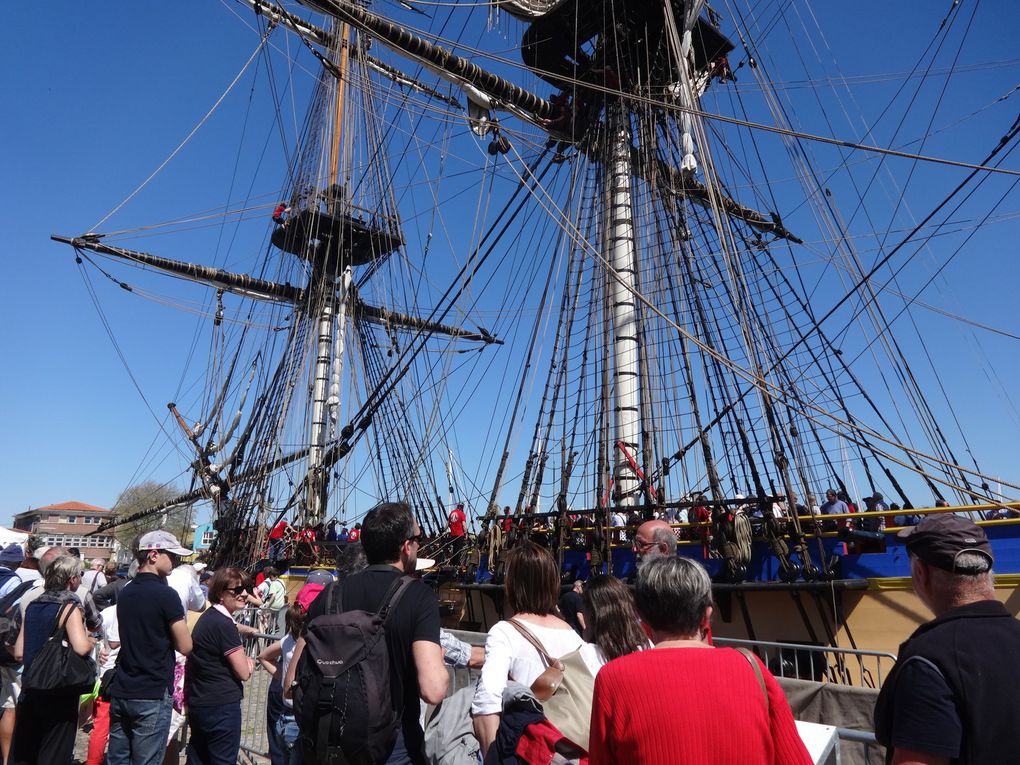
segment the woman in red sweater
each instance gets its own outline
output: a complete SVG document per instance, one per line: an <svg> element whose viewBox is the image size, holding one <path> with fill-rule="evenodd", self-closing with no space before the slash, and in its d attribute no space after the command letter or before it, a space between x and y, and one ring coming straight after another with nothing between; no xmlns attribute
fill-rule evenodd
<svg viewBox="0 0 1020 765"><path fill-rule="evenodd" d="M610 662L596 675L589 748L591 765L735 765L811 765L811 759L798 734L788 703L774 678L756 658L731 649L710 647L704 640L712 612L710 579L702 566L691 559L670 556L651 560L639 570L635 594L637 609L653 633L654 649L630 654Z"/></svg>

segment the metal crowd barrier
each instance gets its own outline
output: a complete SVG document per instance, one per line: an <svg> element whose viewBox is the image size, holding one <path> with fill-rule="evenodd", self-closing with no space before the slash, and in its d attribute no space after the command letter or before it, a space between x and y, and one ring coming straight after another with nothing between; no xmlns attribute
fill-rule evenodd
<svg viewBox="0 0 1020 765"><path fill-rule="evenodd" d="M252 675L244 687L241 712L241 745L238 760L242 765L262 765L268 759L269 753L268 734L266 721L268 692L272 677L257 661ZM282 632L277 634L261 633L244 640L246 655L253 659L266 647L282 637Z"/></svg>
<svg viewBox="0 0 1020 765"><path fill-rule="evenodd" d="M837 727L837 735L841 742L848 742L860 744L862 748L861 754L864 762L870 763L874 757L880 757L879 762L884 762L884 747L878 744L874 732L866 731L861 731L850 729Z"/></svg>
<svg viewBox="0 0 1020 765"><path fill-rule="evenodd" d="M896 654L882 651L825 646L715 637L713 641L714 645L747 647L755 651L775 676L819 681L872 688L880 688L887 670L884 662L896 663Z"/></svg>

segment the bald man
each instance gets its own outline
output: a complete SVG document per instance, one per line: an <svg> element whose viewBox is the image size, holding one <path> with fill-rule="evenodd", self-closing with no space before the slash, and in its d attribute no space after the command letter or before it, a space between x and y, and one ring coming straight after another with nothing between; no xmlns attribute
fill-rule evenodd
<svg viewBox="0 0 1020 765"><path fill-rule="evenodd" d="M639 568L646 562L659 557L676 555L676 536L673 530L667 522L662 520L652 520L644 523L639 526L634 538L633 547Z"/></svg>

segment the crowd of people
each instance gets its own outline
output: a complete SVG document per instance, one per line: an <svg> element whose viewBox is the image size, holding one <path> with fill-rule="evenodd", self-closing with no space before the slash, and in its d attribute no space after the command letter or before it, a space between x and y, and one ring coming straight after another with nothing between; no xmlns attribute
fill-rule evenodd
<svg viewBox="0 0 1020 765"><path fill-rule="evenodd" d="M337 761L415 765L442 759L427 732L442 726L445 745L456 746L463 763L760 763L800 765L811 762L782 689L765 665L750 651L712 647L712 586L703 565L677 554L675 530L662 518L638 525L632 542L639 569L632 589L613 576L599 574L562 592L560 569L546 547L524 539L507 554L504 595L509 616L490 628L483 647L468 645L441 628L436 593L417 576L422 531L406 503L383 503L364 516L359 542L345 545L334 575L321 569L310 576L292 602L274 566L263 567L257 583L242 569L181 563L193 553L163 529L141 534L126 578L99 558L86 564L73 551L55 547L26 554L19 544L0 549L0 672L3 680L0 746L5 763L70 763L85 689L98 681L88 765L151 765L178 760L171 742L187 719L187 761L196 765L237 763L245 685L259 666L272 675L265 704L272 765L309 765ZM982 529L962 516L936 514L900 532L909 551L915 591L936 616L906 641L878 699L875 732L894 763L1003 763L1020 761L1020 747L1005 713L1020 692L1020 669L984 649L1020 649L1020 624L994 596L991 548ZM246 641L276 626L237 618L250 605L284 617L282 638L272 640L254 659L245 651ZM449 667L480 668L477 683L448 696Z"/></svg>

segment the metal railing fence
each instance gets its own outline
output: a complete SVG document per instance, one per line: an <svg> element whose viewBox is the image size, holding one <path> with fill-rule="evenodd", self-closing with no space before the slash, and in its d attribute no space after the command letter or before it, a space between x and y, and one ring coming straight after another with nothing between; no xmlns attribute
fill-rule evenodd
<svg viewBox="0 0 1020 765"><path fill-rule="evenodd" d="M746 647L754 650L775 676L819 681L870 688L881 688L884 676L888 671L884 662L895 663L896 655L883 651L826 646L715 637L712 642L717 646L730 647Z"/></svg>
<svg viewBox="0 0 1020 765"><path fill-rule="evenodd" d="M268 761L269 753L269 740L267 724L268 697L272 677L269 672L257 663L250 679L244 685L244 695L241 712L241 745L238 762L244 765L262 764ZM253 659L266 647L282 637L282 633L274 634L260 633L244 640L246 655Z"/></svg>

